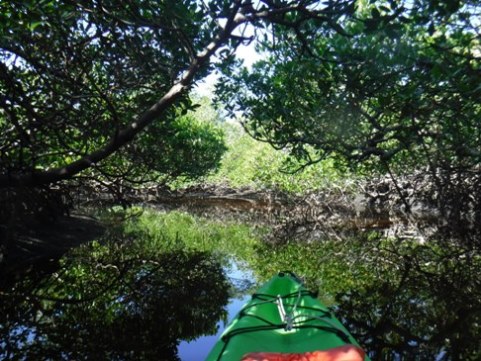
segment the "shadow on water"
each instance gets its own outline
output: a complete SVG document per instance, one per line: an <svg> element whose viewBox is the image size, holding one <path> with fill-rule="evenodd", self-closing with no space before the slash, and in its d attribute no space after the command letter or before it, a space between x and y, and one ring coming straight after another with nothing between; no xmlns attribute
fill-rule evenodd
<svg viewBox="0 0 481 361"><path fill-rule="evenodd" d="M203 334L215 334L219 321L226 318L225 307L228 301L229 284L219 263L207 252L186 251L150 252L139 253L128 246L120 246L113 243L102 244L95 242L75 250L60 260L59 267L54 273L42 275L38 270L7 288L1 289L0 312L0 359L31 360L35 359L56 360L88 359L123 360L176 360L179 340L191 340Z"/></svg>

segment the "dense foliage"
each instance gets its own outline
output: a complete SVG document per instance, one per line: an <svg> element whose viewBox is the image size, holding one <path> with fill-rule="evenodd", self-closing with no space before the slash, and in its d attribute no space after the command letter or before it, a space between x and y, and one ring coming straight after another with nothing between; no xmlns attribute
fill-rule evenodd
<svg viewBox="0 0 481 361"><path fill-rule="evenodd" d="M358 1L352 9L354 16L343 18L339 23L343 29L321 27L317 18L301 24L297 18L290 19L292 27L274 23L260 46L265 52L265 59L256 63L251 71L237 67L228 68L223 82L219 85L218 94L232 112L243 111L246 128L255 138L267 141L279 149L286 148L304 164L314 163L329 155L342 157L355 165L366 161L378 168L390 163L411 168L427 165L434 167L472 167L481 161L481 109L479 105L481 72L479 28L478 22L480 9L476 3L434 2Z"/></svg>
<svg viewBox="0 0 481 361"><path fill-rule="evenodd" d="M179 97L175 107L153 117L147 130L108 164L100 162L132 139L139 130L147 126L136 119L153 105L173 86L175 81L186 67L208 31L195 2L130 2L120 7L114 3L86 2L14 2L1 3L0 54L1 66L0 89L1 96L0 105L0 171L3 185L15 185L14 177L20 177L19 184L36 185L70 177L89 166L113 178L124 178L138 181L148 172L172 175L185 174L197 176L215 167L222 149L222 144L217 131L188 117L178 117L193 106L184 91ZM86 162L71 169L67 167L82 159ZM112 148L104 154L98 154L107 148ZM205 73L205 66L197 76Z"/></svg>
<svg viewBox="0 0 481 361"><path fill-rule="evenodd" d="M481 70L479 20L481 9L478 2L408 1L358 1L346 12L351 15L340 18L334 27L323 26L320 18L304 19L302 13L286 17L284 22L273 23L265 31L258 47L266 56L249 70L236 63L224 67L224 76L217 89L217 95L232 115L242 114L245 128L253 137L289 152L299 162L293 166L303 167L331 158L340 160L372 176L373 171L388 175L395 181L397 175L416 174L423 178L406 185L414 196L408 201L404 191L396 184L397 191L408 213L412 208L410 202L416 199L438 209L441 220L460 232L468 226L477 230L481 221L481 200L476 189L481 183L481 109L479 101L481 97ZM469 238L468 243L479 244L475 231Z"/></svg>
<svg viewBox="0 0 481 361"><path fill-rule="evenodd" d="M480 160L479 84L480 76L478 17L478 2L422 1L347 1L330 2L308 1L261 1L254 4L248 1L164 1L130 0L120 7L114 2L92 2L2 2L0 56L1 63L0 144L0 186L33 186L52 183L79 175L97 178L99 172L111 182L119 179L137 182L154 179L161 174L199 177L217 166L223 148L218 133L207 127L199 127L189 118L179 121L179 116L193 107L188 92L196 82L214 69L210 59L217 53L216 67L226 75L216 91L230 114L244 113L245 127L251 135L289 152L304 165L318 162L328 156L355 166L362 164L381 171L427 166L434 172L439 168L471 173ZM249 71L243 68L235 57L236 46L253 41L266 56ZM451 174L441 182L434 173L434 182L453 184Z"/></svg>
<svg viewBox="0 0 481 361"><path fill-rule="evenodd" d="M292 165L295 161L286 151L275 149L267 143L257 141L248 135L238 124L228 123L223 125L226 136L226 142L227 150L222 158L218 171L204 179L203 182L225 185L235 188L248 187L259 190L269 190L280 191L292 194L300 194L327 188L331 188L335 185L341 185L347 187L346 177L354 178L354 175L349 173L345 165L333 158L328 159L296 172L292 172Z"/></svg>
<svg viewBox="0 0 481 361"><path fill-rule="evenodd" d="M299 12L306 13L306 19L328 13L331 18L324 21L327 26L333 26L336 19L349 12L350 2L333 4L318 9L313 1L295 3L262 1L254 6L248 1L226 1L216 0L206 3L194 1L170 1L129 0L120 6L115 2L92 1L83 2L14 1L1 3L0 42L0 110L1 149L0 160L0 187L34 186L71 178L88 168L94 167L133 140L138 144L124 151L135 151L145 146L144 154L151 148L169 146L169 132L161 132L163 140L154 146L150 139L134 139L149 126L170 130L179 112L191 108L188 92L194 83L207 74L211 57L220 49L221 64L229 64L232 53L240 43L252 40L241 36L247 24L263 27L262 21L282 22L284 17ZM177 149L180 145L174 141L173 147Z"/></svg>
<svg viewBox="0 0 481 361"><path fill-rule="evenodd" d="M173 1L155 2L130 0L121 7L112 2L10 2L2 4L0 56L1 60L1 162L0 186L37 185L69 178L90 167L98 167L101 162L123 147L124 157L112 163L144 161L148 170L170 171L179 158L158 164L158 155L164 151L188 149L193 144L171 139L178 126L173 124L179 113L191 107L188 91L194 83L208 73L210 58L220 49L218 66L227 75L217 91L231 112L242 111L246 116L246 128L255 137L269 142L280 150L286 148L305 164L314 163L328 155L344 158L355 164L368 160L378 168L390 163L468 168L478 163L480 158L479 95L479 39L477 20L479 9L476 2L422 1L368 1L316 2L261 1L255 5L245 1L199 3L195 1ZM238 45L255 39L267 56L250 71L241 68L232 53ZM196 159L208 169L216 164L211 158ZM115 176L125 176L125 166L121 170L109 169ZM242 35L249 25L255 33L251 38ZM186 173L205 173L206 169L187 169ZM201 150L209 153L210 145Z"/></svg>

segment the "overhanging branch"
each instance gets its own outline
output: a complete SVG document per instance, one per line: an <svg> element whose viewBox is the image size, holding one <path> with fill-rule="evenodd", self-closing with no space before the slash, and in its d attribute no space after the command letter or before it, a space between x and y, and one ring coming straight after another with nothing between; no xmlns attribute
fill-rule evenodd
<svg viewBox="0 0 481 361"><path fill-rule="evenodd" d="M162 114L178 100L192 83L195 76L202 67L209 62L211 56L221 47L225 45L235 28L247 20L242 16L238 16L241 5L241 1L235 1L231 14L225 25L214 38L196 57L192 59L188 68L181 77L158 102L151 107L126 127L120 130L104 147L93 152L71 163L64 166L48 170L41 171L35 170L28 173L6 174L0 175L0 188L8 187L31 186L36 186L56 182L70 178L97 163L105 159L129 142L140 132L155 120L162 116Z"/></svg>

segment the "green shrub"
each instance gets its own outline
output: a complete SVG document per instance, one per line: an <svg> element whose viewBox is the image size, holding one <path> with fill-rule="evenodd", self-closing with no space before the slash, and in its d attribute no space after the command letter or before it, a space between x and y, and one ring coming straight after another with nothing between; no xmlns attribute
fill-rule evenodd
<svg viewBox="0 0 481 361"><path fill-rule="evenodd" d="M231 123L225 125L226 138L228 150L222 159L221 166L217 174L208 177L206 181L210 183L222 183L234 187L251 187L257 189L272 189L297 194L312 190L324 189L345 178L347 171L346 167L332 158L324 160L295 172L297 164L290 159L288 154L282 150L276 150L268 144L257 141L244 132L240 126Z"/></svg>

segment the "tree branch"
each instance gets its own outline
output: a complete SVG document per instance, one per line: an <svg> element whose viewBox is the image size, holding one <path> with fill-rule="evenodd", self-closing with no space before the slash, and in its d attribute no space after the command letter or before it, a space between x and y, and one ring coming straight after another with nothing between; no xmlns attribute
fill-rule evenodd
<svg viewBox="0 0 481 361"><path fill-rule="evenodd" d="M56 182L70 178L97 163L103 160L115 152L129 142L140 132L157 119L162 116L164 112L176 102L191 85L195 76L203 66L207 64L214 53L227 42L235 28L248 20L238 12L243 2L238 0L234 4L229 17L225 25L208 45L191 61L189 66L177 83L170 88L161 99L126 127L120 130L104 147L93 152L71 163L61 167L43 171L33 170L29 173L5 174L0 175L0 187L34 186Z"/></svg>

